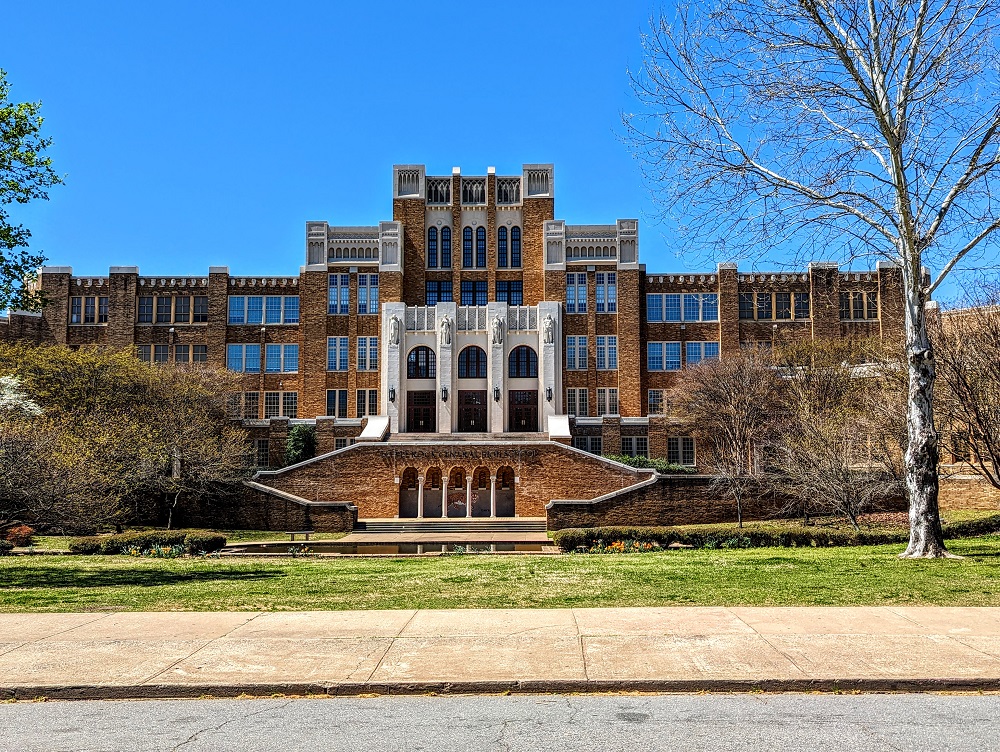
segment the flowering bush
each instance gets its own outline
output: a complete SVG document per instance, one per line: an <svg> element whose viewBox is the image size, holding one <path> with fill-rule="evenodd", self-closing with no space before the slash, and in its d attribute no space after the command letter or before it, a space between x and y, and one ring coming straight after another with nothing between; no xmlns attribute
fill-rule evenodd
<svg viewBox="0 0 1000 752"><path fill-rule="evenodd" d="M30 546L32 543L32 538L35 532L33 528L22 524L8 529L6 536L6 540L14 546Z"/></svg>
<svg viewBox="0 0 1000 752"><path fill-rule="evenodd" d="M633 540L617 541L613 541L607 544L602 540L598 540L587 552L592 553L636 553L658 551L662 550L662 546L658 543L654 541L637 541Z"/></svg>

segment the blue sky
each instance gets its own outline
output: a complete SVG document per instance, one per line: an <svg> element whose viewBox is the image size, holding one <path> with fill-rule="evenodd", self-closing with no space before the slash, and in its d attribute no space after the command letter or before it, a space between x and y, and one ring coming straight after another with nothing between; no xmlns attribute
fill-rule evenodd
<svg viewBox="0 0 1000 752"><path fill-rule="evenodd" d="M138 265L146 275L205 273L209 265L228 265L234 274L293 274L304 261L304 222L324 219L333 224L372 224L391 217L391 164L424 163L431 174L448 174L454 165L467 174L483 174L490 164L501 174L516 174L524 162L554 162L556 167L556 216L572 223L609 223L620 217L641 218L640 256L650 272L714 269L714 262L683 254L683 246L666 236L637 165L621 139L620 112L633 107L626 70L641 63L640 37L653 6L646 0L607 2L404 3L389 2L95 3L20 1L6 3L0 66L7 70L15 101L42 100L46 132L56 140L51 155L67 184L52 190L51 199L14 212L34 232L33 247L44 251L51 264L71 265L78 274L103 274L110 265Z"/></svg>

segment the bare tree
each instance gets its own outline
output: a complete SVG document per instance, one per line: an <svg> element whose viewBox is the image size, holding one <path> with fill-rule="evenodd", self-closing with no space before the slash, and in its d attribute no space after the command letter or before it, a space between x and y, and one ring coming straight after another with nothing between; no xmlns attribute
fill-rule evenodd
<svg viewBox="0 0 1000 752"><path fill-rule="evenodd" d="M951 452L963 458L971 468L996 488L1000 488L1000 289L994 288L976 293L969 308L944 312L935 328L935 344L938 352L940 377L942 381L939 400L944 420L950 430L949 440Z"/></svg>
<svg viewBox="0 0 1000 752"><path fill-rule="evenodd" d="M679 374L668 395L672 413L680 419L685 430L696 438L702 457L699 463L716 477L714 489L732 500L735 506L738 526L742 527L744 505L748 498L761 492L762 484L762 454L775 434L782 409L783 384L766 352L746 351L739 356L719 361L706 361Z"/></svg>
<svg viewBox="0 0 1000 752"><path fill-rule="evenodd" d="M644 111L623 117L630 140L677 223L686 234L725 247L728 257L769 247L796 238L807 253L841 247L846 258L881 256L901 266L904 285L906 354L908 369L906 484L910 505L911 538L903 557L947 556L938 510L938 440L932 403L936 364L924 307L948 273L980 252L1000 225L1000 210L993 194L1000 160L1000 109L997 89L998 0L720 0L679 5L675 18L657 17L644 41L645 66L630 77ZM936 278L925 277L924 265L938 268Z"/></svg>

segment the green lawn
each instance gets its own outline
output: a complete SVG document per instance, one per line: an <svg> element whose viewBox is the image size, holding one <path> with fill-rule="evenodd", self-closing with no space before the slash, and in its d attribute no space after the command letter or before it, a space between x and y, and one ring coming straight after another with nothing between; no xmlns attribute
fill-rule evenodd
<svg viewBox="0 0 1000 752"><path fill-rule="evenodd" d="M649 554L544 556L457 555L413 558L243 559L138 559L126 557L75 557L41 556L0 558L0 611L205 610L273 610L696 605L859 605L900 604L1000 606L1000 534L950 542L951 549L966 559L936 561L901 561L896 558L901 546L838 548L774 548L743 550L683 550Z"/></svg>
<svg viewBox="0 0 1000 752"><path fill-rule="evenodd" d="M281 531L255 531L241 530L231 531L219 530L220 534L225 535L229 544L265 541L289 541L289 536ZM33 541L33 547L40 551L66 550L74 536L57 536L35 535ZM313 533L310 539L316 541L332 541L344 537L347 533ZM296 541L301 541L302 537L298 536ZM128 528L139 530L146 528Z"/></svg>

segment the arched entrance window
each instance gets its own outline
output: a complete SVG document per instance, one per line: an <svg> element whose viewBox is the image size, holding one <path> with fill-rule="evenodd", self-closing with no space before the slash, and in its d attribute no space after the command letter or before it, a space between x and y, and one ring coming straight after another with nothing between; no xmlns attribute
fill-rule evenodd
<svg viewBox="0 0 1000 752"><path fill-rule="evenodd" d="M442 473L440 468L432 467L427 470L425 474L424 495L424 517L442 517Z"/></svg>
<svg viewBox="0 0 1000 752"><path fill-rule="evenodd" d="M472 513L474 517L490 517L491 481L491 476L489 468L485 467L480 467L475 470L473 477L473 481L472 502L473 502Z"/></svg>
<svg viewBox="0 0 1000 752"><path fill-rule="evenodd" d="M410 351L407 357L407 378L412 379L431 379L436 378L436 361L434 352L428 347L424 346L419 346Z"/></svg>
<svg viewBox="0 0 1000 752"><path fill-rule="evenodd" d="M538 374L538 364L536 352L530 347L526 345L522 345L513 349L510 354L508 360L508 376L511 378L537 378Z"/></svg>
<svg viewBox="0 0 1000 752"><path fill-rule="evenodd" d="M402 518L415 518L418 514L418 498L419 494L418 483L418 472L414 467L409 467L404 470L400 480L399 493L399 516Z"/></svg>
<svg viewBox="0 0 1000 752"><path fill-rule="evenodd" d="M498 517L511 517L515 516L515 477L513 469L508 466L503 466L497 470L496 491L496 513Z"/></svg>
<svg viewBox="0 0 1000 752"><path fill-rule="evenodd" d="M449 473L448 486L447 512L445 516L452 517L465 517L467 505L466 473L463 467L453 467Z"/></svg>
<svg viewBox="0 0 1000 752"><path fill-rule="evenodd" d="M477 346L470 346L463 349L459 356L458 378L476 378L483 379L487 378L487 354L483 349Z"/></svg>

